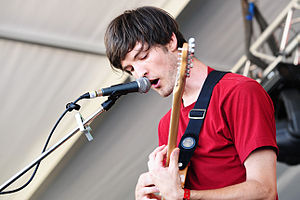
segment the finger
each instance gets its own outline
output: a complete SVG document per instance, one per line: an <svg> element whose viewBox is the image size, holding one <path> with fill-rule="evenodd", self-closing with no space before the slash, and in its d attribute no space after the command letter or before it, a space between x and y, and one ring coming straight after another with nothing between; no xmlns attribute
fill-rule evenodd
<svg viewBox="0 0 300 200"><path fill-rule="evenodd" d="M156 156L156 154L160 151L165 148L166 145L162 145L158 147L149 155L148 159L149 157L149 160L154 160Z"/></svg>
<svg viewBox="0 0 300 200"><path fill-rule="evenodd" d="M141 189L141 194L145 196L146 195L154 194L155 193L159 193L160 192L158 188L154 186L150 187L145 187Z"/></svg>
<svg viewBox="0 0 300 200"><path fill-rule="evenodd" d="M144 197L140 200L161 200L161 198L154 196L151 195L151 196Z"/></svg>
<svg viewBox="0 0 300 200"><path fill-rule="evenodd" d="M152 194L147 197L150 198L150 200L161 200L161 196L160 195Z"/></svg>
<svg viewBox="0 0 300 200"><path fill-rule="evenodd" d="M163 164L164 158L166 157L167 153L167 145L166 147L162 149L162 150L158 152L155 158L155 164L160 167L164 167Z"/></svg>
<svg viewBox="0 0 300 200"><path fill-rule="evenodd" d="M154 160L150 160L147 162L148 168L149 173L150 172L154 170L155 168L156 167L157 167L155 164Z"/></svg>
<svg viewBox="0 0 300 200"><path fill-rule="evenodd" d="M159 193L159 189L157 187L153 186L149 187L144 187L137 190L136 191L136 200L140 200L145 199L149 200L152 199L161 199L154 193Z"/></svg>
<svg viewBox="0 0 300 200"><path fill-rule="evenodd" d="M149 172L154 170L157 169L164 167L165 167L164 162L167 152L167 149L166 148L156 154L156 157L154 159L150 159L147 163Z"/></svg>
<svg viewBox="0 0 300 200"><path fill-rule="evenodd" d="M170 157L169 170L170 170L177 173L178 170L179 172L178 164L179 154L179 150L180 152L179 148L175 148L172 152Z"/></svg>
<svg viewBox="0 0 300 200"><path fill-rule="evenodd" d="M150 174L149 173L148 171L147 173L145 173L141 174L138 180L137 186L136 187L138 188L145 187L153 185L153 182Z"/></svg>
<svg viewBox="0 0 300 200"><path fill-rule="evenodd" d="M160 198L159 198L154 195L149 195L145 196L139 197L140 196L136 197L136 200L160 200Z"/></svg>

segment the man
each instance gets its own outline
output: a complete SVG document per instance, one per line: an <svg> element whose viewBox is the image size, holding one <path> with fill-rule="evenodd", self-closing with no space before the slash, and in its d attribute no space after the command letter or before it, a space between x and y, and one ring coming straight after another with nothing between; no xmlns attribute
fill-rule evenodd
<svg viewBox="0 0 300 200"><path fill-rule="evenodd" d="M148 167L149 171L141 175L138 181L135 194L137 200L144 199L160 199L159 192L166 200L189 199L276 199L277 195L276 176L276 154L278 150L276 145L274 112L271 100L259 84L254 80L232 73L227 73L219 82L214 89L204 123L199 135L199 142L191 160L186 182L185 191L181 188L178 170L178 162L179 148L175 149L171 155L169 168L163 165L167 151L166 146L168 138L170 111L161 120L159 126L159 146L149 156ZM167 97L172 93L176 77L177 67L178 47L182 46L185 40L179 30L176 22L169 14L160 9L152 7L142 7L135 10L127 11L113 20L109 25L105 37L105 43L108 57L112 66L127 72L136 78L146 77L152 82L152 88L162 96ZM191 76L187 79L182 100L178 137L180 139L188 123L188 113L193 108L207 76L213 69L194 58Z"/></svg>

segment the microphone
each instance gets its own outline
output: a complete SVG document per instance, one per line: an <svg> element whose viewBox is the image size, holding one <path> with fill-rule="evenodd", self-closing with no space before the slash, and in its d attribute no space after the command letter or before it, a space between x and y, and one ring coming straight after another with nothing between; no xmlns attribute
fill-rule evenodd
<svg viewBox="0 0 300 200"><path fill-rule="evenodd" d="M88 92L89 96L89 98L94 98L102 96L108 96L113 94L118 96L123 95L134 92L146 93L150 90L151 86L149 79L143 77L128 83L114 85L110 87L99 89L101 90L96 91Z"/></svg>

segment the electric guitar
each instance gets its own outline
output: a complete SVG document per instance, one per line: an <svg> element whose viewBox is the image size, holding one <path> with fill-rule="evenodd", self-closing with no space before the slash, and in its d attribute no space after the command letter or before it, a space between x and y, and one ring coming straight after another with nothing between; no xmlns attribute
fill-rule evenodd
<svg viewBox="0 0 300 200"><path fill-rule="evenodd" d="M166 166L169 166L170 156L171 152L176 148L177 144L178 127L180 112L180 107L185 86L186 78L190 76L190 68L192 68L192 58L194 54L194 46L195 48L194 38L190 38L188 43L184 43L182 48L179 48L179 60L177 73L173 94L172 106L170 123L169 134L168 144L167 146L168 150L167 153ZM184 187L186 175L188 167L184 168L186 169L180 170L180 175L182 186L183 187Z"/></svg>

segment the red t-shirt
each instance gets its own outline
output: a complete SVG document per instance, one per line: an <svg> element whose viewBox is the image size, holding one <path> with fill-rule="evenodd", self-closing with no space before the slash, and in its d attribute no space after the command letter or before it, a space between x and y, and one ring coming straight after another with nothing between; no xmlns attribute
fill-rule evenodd
<svg viewBox="0 0 300 200"><path fill-rule="evenodd" d="M199 140L198 145L191 159L186 181L186 187L190 189L196 189L200 190L209 189L215 189L243 182L246 180L246 172L243 164L245 160L251 152L260 147L266 146L271 147L278 151L276 140L276 133L273 104L268 95L258 82L249 78L233 73L227 73L219 82L214 89L203 125L199 135ZM158 127L159 141L159 145L167 144L168 138L171 110L161 120ZM193 108L194 104L185 107L181 105L179 126L177 143L179 143L181 137L184 133L189 121L188 115L189 111ZM208 68L209 73L214 69Z"/></svg>

